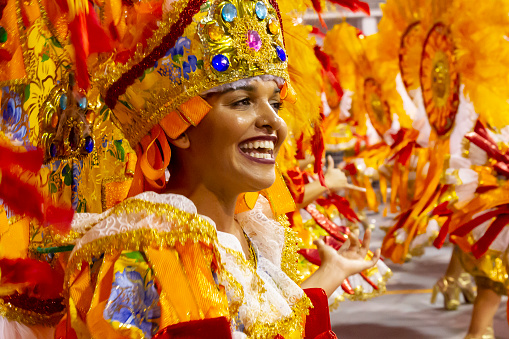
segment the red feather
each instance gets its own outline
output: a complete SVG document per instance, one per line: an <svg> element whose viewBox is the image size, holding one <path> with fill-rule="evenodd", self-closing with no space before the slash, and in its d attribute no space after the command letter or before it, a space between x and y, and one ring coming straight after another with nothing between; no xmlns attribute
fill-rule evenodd
<svg viewBox="0 0 509 339"><path fill-rule="evenodd" d="M8 147L0 145L0 169L8 170L16 166L19 166L28 171L35 172L39 170L42 164L43 160L43 153L41 149L38 149L34 151L22 152L17 152Z"/></svg>
<svg viewBox="0 0 509 339"><path fill-rule="evenodd" d="M90 84L87 61L89 54L93 53L106 52L111 50L111 39L106 33L100 25L97 19L97 13L93 10L89 10L88 14L80 11L68 25L71 33L71 40L75 50L76 75L79 88L87 90Z"/></svg>
<svg viewBox="0 0 509 339"><path fill-rule="evenodd" d="M42 299L47 299L58 298L63 289L64 276L63 271L54 270L47 262L30 259L10 259L2 258L0 262L1 277L0 284L22 285L25 287L30 287L34 295Z"/></svg>
<svg viewBox="0 0 509 339"><path fill-rule="evenodd" d="M0 183L0 198L15 214L23 214L36 219L45 225L51 224L58 230L62 232L68 231L74 214L74 212L71 208L67 208L54 205L50 199L45 199L35 186L28 183L24 182L17 176L8 171L3 171Z"/></svg>
<svg viewBox="0 0 509 339"><path fill-rule="evenodd" d="M327 0L330 2L339 5L348 9L352 11L352 12L356 12L361 11L368 15L370 15L370 11L369 4L366 4L368 3L357 0Z"/></svg>
<svg viewBox="0 0 509 339"><path fill-rule="evenodd" d="M45 198L41 192L33 185L24 181L16 174L11 169L20 168L26 171L35 172L39 170L42 164L43 154L42 150L23 152L17 152L6 146L0 146L0 198L15 214L23 214L36 219L45 225L51 224L58 230L64 232L68 230L74 214L74 211L70 208L55 205L49 198Z"/></svg>
<svg viewBox="0 0 509 339"><path fill-rule="evenodd" d="M331 65L330 56L321 50L321 47L316 45L314 48L315 55L321 64L330 83L332 87L336 92L340 99L343 95L343 91L339 81L335 74L337 74L337 69Z"/></svg>
<svg viewBox="0 0 509 339"><path fill-rule="evenodd" d="M315 129L314 134L312 140L312 152L314 156L315 160L314 165L314 171L318 176L321 185L326 187L323 169L322 164L322 159L324 152L325 148L324 144L323 133L319 124L315 124Z"/></svg>

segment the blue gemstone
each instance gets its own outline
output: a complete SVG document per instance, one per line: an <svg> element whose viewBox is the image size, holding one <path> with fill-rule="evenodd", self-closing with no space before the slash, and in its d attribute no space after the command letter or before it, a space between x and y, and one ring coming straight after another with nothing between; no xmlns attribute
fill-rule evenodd
<svg viewBox="0 0 509 339"><path fill-rule="evenodd" d="M230 3L226 3L223 7L221 13L223 20L227 22L232 22L237 16L237 11L236 7L232 4Z"/></svg>
<svg viewBox="0 0 509 339"><path fill-rule="evenodd" d="M55 157L57 154L57 148L56 144L52 143L50 146L50 153L51 157Z"/></svg>
<svg viewBox="0 0 509 339"><path fill-rule="evenodd" d="M211 63L215 70L219 72L223 72L227 70L229 67L230 63L227 57L221 54L220 54L213 56Z"/></svg>
<svg viewBox="0 0 509 339"><path fill-rule="evenodd" d="M284 62L287 60L287 57L285 52L284 49L279 46L276 46L276 48L277 54L280 60Z"/></svg>
<svg viewBox="0 0 509 339"><path fill-rule="evenodd" d="M78 106L82 109L86 109L87 105L88 104L87 99L86 97L82 97L78 102Z"/></svg>
<svg viewBox="0 0 509 339"><path fill-rule="evenodd" d="M255 6L255 11L257 16L260 20L264 20L267 16L267 8L263 2L262 1L258 1Z"/></svg>
<svg viewBox="0 0 509 339"><path fill-rule="evenodd" d="M85 150L87 153L91 153L93 151L94 147L94 141L92 137L91 136L87 136L85 139Z"/></svg>
<svg viewBox="0 0 509 339"><path fill-rule="evenodd" d="M66 94L62 94L60 98L59 104L61 109L64 110L67 108L67 96Z"/></svg>

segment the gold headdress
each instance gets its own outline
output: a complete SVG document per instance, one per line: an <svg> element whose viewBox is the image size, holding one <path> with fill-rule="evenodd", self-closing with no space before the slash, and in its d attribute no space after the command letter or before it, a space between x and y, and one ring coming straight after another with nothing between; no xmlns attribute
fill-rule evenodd
<svg viewBox="0 0 509 339"><path fill-rule="evenodd" d="M163 123L162 127L170 136L175 137L184 132L188 126L198 124L208 110L197 95L220 85L259 75L272 75L289 81L287 70L287 58L284 46L281 23L277 3L272 0L247 1L241 0L180 0L171 4L171 10L164 14L157 29L144 45L140 44L130 59L123 64L111 60L103 65L101 71L102 75L97 77L98 82L102 88L106 88L105 101L112 108L119 126L132 146L136 146L147 133L167 115L171 116L171 123Z"/></svg>

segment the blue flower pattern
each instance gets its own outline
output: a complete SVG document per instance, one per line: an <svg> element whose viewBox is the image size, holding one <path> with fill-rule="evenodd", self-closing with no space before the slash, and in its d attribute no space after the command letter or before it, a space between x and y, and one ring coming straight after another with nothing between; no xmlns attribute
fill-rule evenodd
<svg viewBox="0 0 509 339"><path fill-rule="evenodd" d="M140 273L126 267L123 272L116 272L109 299L102 316L107 320L112 321L116 321L122 324L136 327L142 330L146 338L150 338L158 331L159 327L157 320L160 318L161 314L159 303L159 295L153 281L145 283Z"/></svg>
<svg viewBox="0 0 509 339"><path fill-rule="evenodd" d="M21 142L27 134L27 128L24 124L20 124L23 115L22 104L19 94L14 91L10 91L8 87L4 87L2 90L5 96L9 97L7 101L2 103L2 116L3 122L6 126L6 135L13 141L17 141Z"/></svg>
<svg viewBox="0 0 509 339"><path fill-rule="evenodd" d="M165 55L162 62L156 61L154 67L161 76L167 77L174 83L181 84L181 78L183 77L187 80L189 80L189 74L196 71L198 67L198 58L194 55L188 54L191 47L191 40L185 37L179 37L174 47L170 48Z"/></svg>

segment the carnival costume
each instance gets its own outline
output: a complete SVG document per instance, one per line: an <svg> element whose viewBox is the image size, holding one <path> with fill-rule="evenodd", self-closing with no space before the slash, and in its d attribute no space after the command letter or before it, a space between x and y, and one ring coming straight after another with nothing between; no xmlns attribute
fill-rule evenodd
<svg viewBox="0 0 509 339"><path fill-rule="evenodd" d="M296 337L335 337L322 311L328 312L325 295L319 290L305 292L297 286L295 237L285 222L284 213L293 208L293 201L279 173L274 185L262 194L248 192L239 199L236 217L250 243L251 257L246 258L237 239L230 234L219 232L209 218L199 215L191 201L180 195L142 192L148 190L163 191L171 152L165 136L175 139L190 126L196 126L212 107L199 95L234 88L254 77L276 81L281 89L281 98L291 101L295 95L287 69L287 60L281 16L276 1L206 1L193 0L157 3L149 20L139 15L140 22L125 22L128 31L145 23L159 23L153 30L140 35L136 49L118 48L116 54L98 66L92 84L102 89L106 104L112 108L115 121L136 153L138 160L128 199L100 215L79 214L72 226L86 232L76 243L66 271L66 287L69 302L68 317L63 326L72 327L78 337L171 337L199 331L219 337L251 338ZM120 30L123 26L112 19L112 25Z"/></svg>

